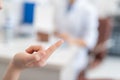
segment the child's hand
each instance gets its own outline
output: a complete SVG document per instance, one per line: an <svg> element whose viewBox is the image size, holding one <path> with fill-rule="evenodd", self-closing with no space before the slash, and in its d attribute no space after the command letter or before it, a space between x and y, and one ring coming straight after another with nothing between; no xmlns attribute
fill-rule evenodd
<svg viewBox="0 0 120 80"><path fill-rule="evenodd" d="M46 50L45 50L40 46L32 46L27 49L26 48L26 52L19 53L15 55L6 72L5 77L4 75L3 80L18 80L19 77L22 69L34 67L41 67L45 65L46 61L49 57L58 47L62 45L63 41L61 40L57 42Z"/></svg>
<svg viewBox="0 0 120 80"><path fill-rule="evenodd" d="M26 52L19 53L15 55L13 61L12 60L12 65L13 65L19 69L22 69L34 67L43 67L45 65L46 61L53 52L64 42L61 40L59 41L50 47L46 50L45 50L40 46L32 46L27 49L26 48Z"/></svg>

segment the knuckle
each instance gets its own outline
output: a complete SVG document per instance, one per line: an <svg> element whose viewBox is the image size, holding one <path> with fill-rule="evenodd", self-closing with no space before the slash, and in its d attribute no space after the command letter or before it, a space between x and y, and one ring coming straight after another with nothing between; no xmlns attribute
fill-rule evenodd
<svg viewBox="0 0 120 80"><path fill-rule="evenodd" d="M44 51L40 53L43 55L46 55L46 52Z"/></svg>

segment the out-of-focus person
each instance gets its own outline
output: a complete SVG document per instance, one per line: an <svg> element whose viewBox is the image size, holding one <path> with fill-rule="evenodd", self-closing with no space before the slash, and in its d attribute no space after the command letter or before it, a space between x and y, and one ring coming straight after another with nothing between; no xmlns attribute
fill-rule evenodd
<svg viewBox="0 0 120 80"><path fill-rule="evenodd" d="M110 40L111 42L110 37L112 32L113 26L113 15L117 14L116 13L115 10L116 10L115 8L116 4L115 6L115 1L111 1L110 0L109 5L107 1L97 0L96 0L92 3L97 7L95 8L99 9L98 14L99 12L99 30L98 28L99 34L98 41L96 45L96 46L92 52L89 53L92 54L93 57L89 67L92 69L93 69L100 65L104 60L107 55L108 51L108 48L109 50L112 46L108 44L111 43Z"/></svg>
<svg viewBox="0 0 120 80"><path fill-rule="evenodd" d="M92 5L86 0L62 0L58 1L56 0L55 7L55 25L56 29L55 34L60 37L64 39L64 40L70 44L71 44L75 45L79 47L77 51L76 57L74 59L73 63L74 75L74 79L72 80L77 80L78 76L79 73L83 71L82 70L86 69L88 64L88 54L89 50L92 50L95 46L97 41L98 35L98 16L96 8ZM82 80L84 80L83 77Z"/></svg>
<svg viewBox="0 0 120 80"><path fill-rule="evenodd" d="M104 18L100 18L99 21L99 30L98 28L99 34L98 41L96 45L96 46L93 51L90 52L90 55L92 55L91 59L92 57L92 61L90 63L89 68L92 69L93 69L100 65L104 60L107 55L108 51L108 49L109 49L113 46L109 45L110 41L110 37L112 32L113 26L112 18L111 17L108 17Z"/></svg>

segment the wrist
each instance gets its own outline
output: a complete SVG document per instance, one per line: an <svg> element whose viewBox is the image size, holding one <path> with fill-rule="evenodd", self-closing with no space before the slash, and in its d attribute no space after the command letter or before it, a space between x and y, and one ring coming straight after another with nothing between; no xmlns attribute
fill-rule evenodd
<svg viewBox="0 0 120 80"><path fill-rule="evenodd" d="M21 72L21 69L17 68L13 63L10 63L6 72L3 78L3 80L18 80L19 77Z"/></svg>
<svg viewBox="0 0 120 80"><path fill-rule="evenodd" d="M9 68L14 71L21 72L22 70L22 69L18 67L13 63L12 62L9 64Z"/></svg>
<svg viewBox="0 0 120 80"><path fill-rule="evenodd" d="M21 69L16 66L11 62L9 65L7 72L8 73L12 75L12 76L17 75L15 76L19 76L22 70L23 69Z"/></svg>

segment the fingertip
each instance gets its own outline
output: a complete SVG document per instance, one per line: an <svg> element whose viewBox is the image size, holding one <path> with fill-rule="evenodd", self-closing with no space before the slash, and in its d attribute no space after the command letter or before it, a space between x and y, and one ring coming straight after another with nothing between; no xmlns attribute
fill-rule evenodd
<svg viewBox="0 0 120 80"><path fill-rule="evenodd" d="M57 48L61 46L64 42L65 41L61 39L61 40L58 41L53 45L57 47L54 48Z"/></svg>
<svg viewBox="0 0 120 80"><path fill-rule="evenodd" d="M29 53L29 50L28 49L24 50L28 53Z"/></svg>
<svg viewBox="0 0 120 80"><path fill-rule="evenodd" d="M33 52L33 49L32 51L31 47L30 47L25 50L25 51L30 54L34 53Z"/></svg>

